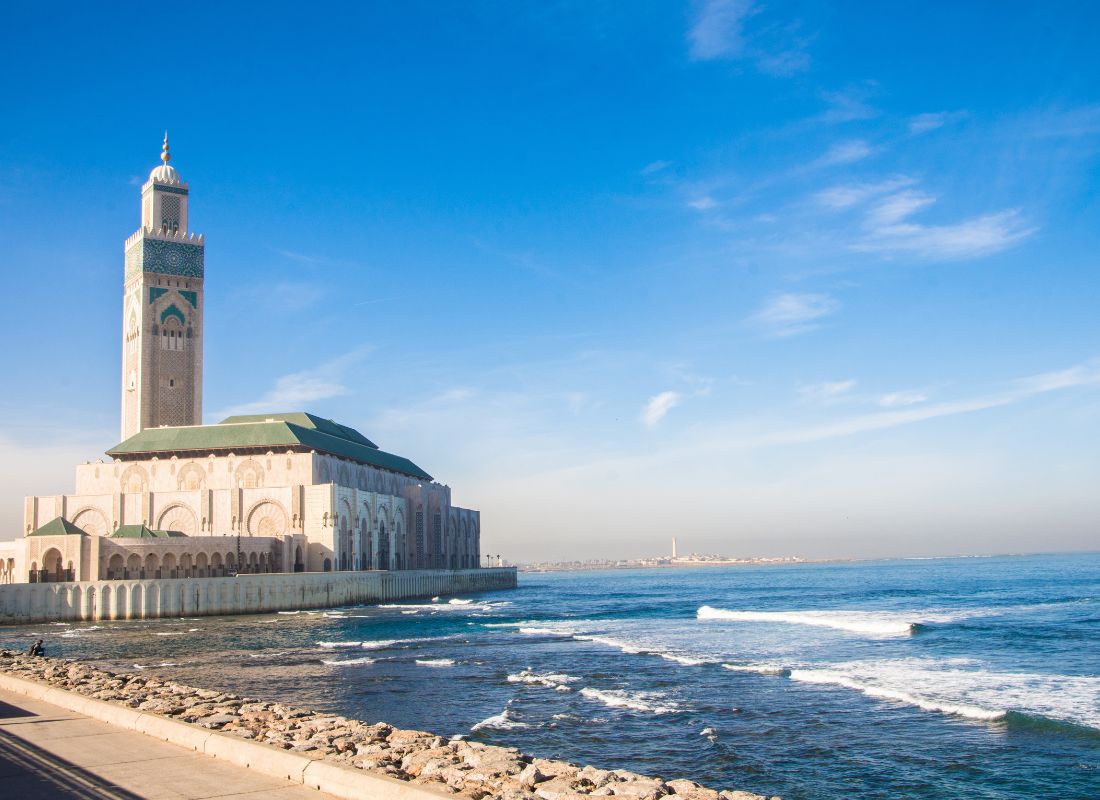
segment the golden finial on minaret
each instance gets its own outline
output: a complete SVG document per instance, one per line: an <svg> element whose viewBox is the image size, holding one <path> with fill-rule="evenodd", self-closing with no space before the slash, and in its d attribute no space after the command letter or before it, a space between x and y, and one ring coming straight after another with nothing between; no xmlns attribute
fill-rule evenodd
<svg viewBox="0 0 1100 800"><path fill-rule="evenodd" d="M169 150L169 143L167 130L165 132L164 139L160 158L164 164L168 164L171 158Z"/></svg>

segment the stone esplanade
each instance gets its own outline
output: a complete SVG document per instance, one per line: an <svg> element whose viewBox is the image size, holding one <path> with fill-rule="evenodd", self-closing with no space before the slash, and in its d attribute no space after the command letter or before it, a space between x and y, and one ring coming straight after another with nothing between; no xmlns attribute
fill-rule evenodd
<svg viewBox="0 0 1100 800"><path fill-rule="evenodd" d="M121 442L105 453L112 459L77 466L73 494L26 497L22 538L0 544L0 583L205 578L245 573L477 568L480 563L480 512L452 506L450 490L409 459L386 452L353 428L302 411L230 417L214 425L201 425L205 238L189 232L189 186L171 164L166 134L159 166L153 169L141 192L141 228L125 241L122 331Z"/></svg>

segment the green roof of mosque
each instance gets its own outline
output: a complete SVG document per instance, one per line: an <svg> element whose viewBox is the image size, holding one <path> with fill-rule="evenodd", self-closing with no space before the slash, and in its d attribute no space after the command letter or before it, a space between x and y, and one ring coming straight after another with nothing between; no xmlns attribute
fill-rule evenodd
<svg viewBox="0 0 1100 800"><path fill-rule="evenodd" d="M88 535L86 531L61 517L56 517L28 534L30 536L76 535Z"/></svg>
<svg viewBox="0 0 1100 800"><path fill-rule="evenodd" d="M184 537L187 535L179 531L161 530L153 530L142 524L121 525L111 536L111 538L169 538Z"/></svg>
<svg viewBox="0 0 1100 800"><path fill-rule="evenodd" d="M232 416L215 425L147 428L109 450L107 454L114 458L186 453L196 454L257 448L276 449L285 448L314 450L430 481L433 477L406 458L385 452L352 428L302 412L293 413Z"/></svg>
<svg viewBox="0 0 1100 800"><path fill-rule="evenodd" d="M354 429L329 420L318 417L307 412L291 412L277 414L238 415L225 418L220 424L257 423L276 421L289 422L304 428L314 429L326 434L347 439L378 450L378 446Z"/></svg>

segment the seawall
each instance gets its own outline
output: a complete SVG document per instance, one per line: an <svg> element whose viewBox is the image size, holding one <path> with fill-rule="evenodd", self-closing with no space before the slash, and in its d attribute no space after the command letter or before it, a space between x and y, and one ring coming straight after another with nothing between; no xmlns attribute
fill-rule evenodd
<svg viewBox="0 0 1100 800"><path fill-rule="evenodd" d="M416 570L310 573L271 573L222 578L131 580L109 580L31 584L0 585L0 625L60 621L85 621L269 613L277 611L332 607L349 604L381 602L441 595L516 588L517 580L515 567L456 570Z"/></svg>
<svg viewBox="0 0 1100 800"><path fill-rule="evenodd" d="M687 779L666 780L622 770L609 770L527 755L516 749L456 738L445 739L431 732L397 729L383 722L369 723L283 704L186 686L147 674L113 673L63 659L27 656L0 649L0 688L50 703L72 711L279 778L285 778L348 800L448 800L583 800L613 796L627 800L767 800L758 794L734 790L717 791Z"/></svg>

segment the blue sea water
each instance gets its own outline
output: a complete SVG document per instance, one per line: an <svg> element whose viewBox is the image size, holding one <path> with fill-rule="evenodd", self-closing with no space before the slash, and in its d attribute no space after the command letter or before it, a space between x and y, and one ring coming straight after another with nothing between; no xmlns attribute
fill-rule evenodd
<svg viewBox="0 0 1100 800"><path fill-rule="evenodd" d="M695 780L717 788L738 788L788 798L1100 798L1100 554L520 575L520 589L459 598L241 618L206 618L1 629L0 645L22 646L44 633L48 652L93 661L113 669L141 669L189 682L435 732L519 747L537 755Z"/></svg>

